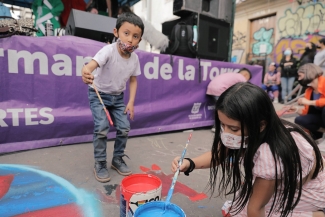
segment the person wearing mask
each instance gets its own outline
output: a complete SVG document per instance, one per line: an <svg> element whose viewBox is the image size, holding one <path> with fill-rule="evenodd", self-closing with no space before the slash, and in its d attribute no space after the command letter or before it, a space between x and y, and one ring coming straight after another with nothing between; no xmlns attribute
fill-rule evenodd
<svg viewBox="0 0 325 217"><path fill-rule="evenodd" d="M323 38L319 40L319 44L318 46L320 47L320 51L316 53L316 54L314 58L314 64L320 66L322 69L324 73L325 71L325 38Z"/></svg>
<svg viewBox="0 0 325 217"><path fill-rule="evenodd" d="M239 73L225 73L217 76L211 80L207 87L206 95L212 96L215 101L216 102L222 93L228 89L228 88L237 83L242 82L247 82L252 78L252 74L249 69L245 68L241 68L238 72ZM215 132L215 125L214 125L210 131Z"/></svg>
<svg viewBox="0 0 325 217"><path fill-rule="evenodd" d="M297 71L297 60L293 57L293 53L291 48L287 48L284 52L283 54L284 54L280 62L281 72L281 86L282 90L281 91L281 96L282 98L281 103L283 103L286 96L292 91L294 82L296 77Z"/></svg>
<svg viewBox="0 0 325 217"><path fill-rule="evenodd" d="M269 71L265 74L264 79L264 81L261 87L264 90L269 94L274 103L278 103L279 90L280 80L281 73L277 71L277 66L273 61L269 66Z"/></svg>
<svg viewBox="0 0 325 217"><path fill-rule="evenodd" d="M216 104L215 114L216 129L210 150L193 158L185 158L179 166L179 157L174 158L171 167L172 172L180 171L187 175L194 176L198 174L191 174L192 170L210 169L210 175L207 179L212 201L214 192L219 196L224 195L232 199L226 216L245 217L324 217L325 199L325 179L324 158L315 142L305 131L295 124L279 118L276 113L273 105L267 94L258 86L245 82L241 82L230 87L220 96ZM204 181L202 175L200 181Z"/></svg>
<svg viewBox="0 0 325 217"><path fill-rule="evenodd" d="M306 45L305 50L301 57L299 61L299 67L307 63L312 63L314 62L314 58L316 54L316 45L314 43L310 42L306 43Z"/></svg>
<svg viewBox="0 0 325 217"><path fill-rule="evenodd" d="M312 63L308 63L298 68L298 81L302 86L307 87L304 97L298 99L298 104L305 106L301 108L302 107L291 106L290 110L295 112L299 114L299 116L295 118L294 122L299 125L308 130L313 138L316 140L322 138L325 126L325 77L322 76L323 72L320 67Z"/></svg>
<svg viewBox="0 0 325 217"><path fill-rule="evenodd" d="M145 20L145 18L141 17L140 16L145 27L143 35L142 40L139 45L139 50L145 50L146 48L145 42L146 43L147 42L152 46L157 49L161 51L165 51L169 44L169 40L167 36L162 33L162 32L157 30L151 23ZM132 12L129 6L127 5L123 5L118 8L118 16L123 13L128 12Z"/></svg>
<svg viewBox="0 0 325 217"><path fill-rule="evenodd" d="M0 16L3 16L12 17L10 10L10 9L3 4L3 0L0 0Z"/></svg>

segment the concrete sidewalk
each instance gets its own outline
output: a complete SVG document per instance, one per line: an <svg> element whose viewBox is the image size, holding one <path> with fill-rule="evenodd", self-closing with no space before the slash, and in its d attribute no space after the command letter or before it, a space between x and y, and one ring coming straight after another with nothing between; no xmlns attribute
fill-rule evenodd
<svg viewBox="0 0 325 217"><path fill-rule="evenodd" d="M8 154L0 156L0 169L3 164L25 165L35 167L39 170L48 172L62 178L72 184L75 188L92 194L99 205L98 215L93 216L111 216L116 217L120 215L119 198L120 194L119 189L119 185L124 177L120 175L114 170L110 169L111 177L111 181L107 183L99 183L94 177L93 170L94 164L92 143L79 144L40 149ZM163 190L162 191L163 200L165 200L173 175L170 170L171 161L176 156L181 155L187 140L190 132L185 131L172 132L134 137L129 138L125 154L126 153L131 159L124 158L126 162L135 173L144 174L144 173L153 174L159 177L162 181ZM181 207L189 217L222 217L221 208L226 199L215 195L209 200L210 195L206 187L209 179L209 170L195 170L188 177L182 174L179 176L171 202ZM213 134L209 128L200 128L193 131L191 140L185 157L194 157L210 150L213 139ZM115 141L108 141L108 166L110 167L114 142ZM0 191L0 216L5 216L1 214L1 188ZM278 110L284 105L276 104L276 110ZM7 194L11 193L13 198L18 196L8 190ZM294 117L287 117L288 121L293 121ZM29 207L23 208L29 213ZM28 190L32 185L32 189L35 184L29 185ZM1 183L1 172L0 174L0 185ZM15 194L19 191L16 189ZM88 217L85 213L84 216Z"/></svg>
<svg viewBox="0 0 325 217"><path fill-rule="evenodd" d="M116 217L120 215L119 200L119 185L124 177L120 175L114 170L110 169L111 177L111 181L107 183L100 183L94 178L93 169L94 164L93 153L93 147L91 143L84 143L82 144L70 145L48 148L27 151L0 156L0 164L15 164L32 166L40 170L54 174L66 180L78 189L82 189L95 195L100 204L102 211L102 216L111 216ZM180 155L184 148L190 132L180 132L167 133L129 138L127 146L126 153L131 159L125 158L126 163L130 166L134 173L149 173L158 176L162 181L163 190L162 191L163 200L165 200L173 175L170 169L171 162L174 157ZM197 170L192 173L188 177L182 174L179 176L171 202L181 207L189 217L193 216L212 217L221 217L221 208L225 200L218 197L210 200L206 188L209 177L209 170ZM192 133L192 137L185 157L193 157L210 150L213 139L213 134L209 128L203 128L201 129L195 129ZM115 141L108 141L108 167L112 156L112 149Z"/></svg>

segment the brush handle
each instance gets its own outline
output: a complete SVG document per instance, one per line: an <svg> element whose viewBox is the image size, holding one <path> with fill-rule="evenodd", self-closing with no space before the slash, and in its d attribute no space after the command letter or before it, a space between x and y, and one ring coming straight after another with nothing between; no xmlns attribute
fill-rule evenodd
<svg viewBox="0 0 325 217"><path fill-rule="evenodd" d="M178 165L179 165L176 172L175 173L173 178L172 183L167 195L166 202L169 203L171 199L173 193L177 178L180 172L180 166L181 166L186 153L189 142L192 136L192 135L191 133L188 139L185 147L183 151L180 159Z"/></svg>
<svg viewBox="0 0 325 217"><path fill-rule="evenodd" d="M99 98L100 102L102 105L108 119L110 124L113 126L113 122L109 114L109 113L106 108L98 91L93 81L92 84L92 85L96 93L98 98ZM84 66L87 70L88 72L89 70L88 68L84 63L83 68Z"/></svg>
<svg viewBox="0 0 325 217"><path fill-rule="evenodd" d="M92 85L100 101L100 102L102 105L108 119L111 126L112 125L113 127L113 122L109 114L109 113L106 108L98 91L94 83Z"/></svg>

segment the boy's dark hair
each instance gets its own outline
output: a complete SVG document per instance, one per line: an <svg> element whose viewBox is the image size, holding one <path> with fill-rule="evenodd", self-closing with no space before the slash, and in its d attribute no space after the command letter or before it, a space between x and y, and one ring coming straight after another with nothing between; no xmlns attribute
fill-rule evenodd
<svg viewBox="0 0 325 217"><path fill-rule="evenodd" d="M119 9L120 9L122 13L131 12L132 12L132 11L128 5L122 5L124 6L120 6Z"/></svg>
<svg viewBox="0 0 325 217"><path fill-rule="evenodd" d="M238 72L239 73L242 71L247 71L248 72L250 76L249 81L252 77L252 74L250 70L249 69L244 67L245 68L241 68Z"/></svg>
<svg viewBox="0 0 325 217"><path fill-rule="evenodd" d="M135 14L131 12L124 12L126 13L122 13L118 18L116 24L116 26L117 32L121 26L122 26L124 22L127 22L139 27L142 31L141 36L143 35L144 29L144 25L140 17L139 17Z"/></svg>
<svg viewBox="0 0 325 217"><path fill-rule="evenodd" d="M319 40L319 44L320 43L324 45L325 45L325 38L323 38Z"/></svg>

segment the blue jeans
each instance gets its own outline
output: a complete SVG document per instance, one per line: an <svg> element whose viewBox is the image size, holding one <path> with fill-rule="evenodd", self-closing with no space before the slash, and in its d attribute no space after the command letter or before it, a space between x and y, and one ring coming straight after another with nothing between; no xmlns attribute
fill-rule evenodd
<svg viewBox="0 0 325 217"><path fill-rule="evenodd" d="M282 99L283 101L287 95L291 92L293 88L293 84L295 80L295 77L281 77L281 85L282 89L281 93ZM291 98L290 96L289 101Z"/></svg>
<svg viewBox="0 0 325 217"><path fill-rule="evenodd" d="M278 85L275 85L267 86L263 84L261 85L263 86L261 86L263 90L265 90L267 92L272 91L273 92L279 90L279 89Z"/></svg>
<svg viewBox="0 0 325 217"><path fill-rule="evenodd" d="M113 156L123 156L130 129L130 124L127 117L127 114L124 114L125 106L123 97L125 97L123 93L119 95L111 95L99 92L105 106L109 112L115 127L117 131L115 140ZM88 89L88 97L90 104L90 108L93 116L94 126L93 138L94 152L94 157L96 161L106 161L107 134L110 128L108 120L102 105L99 100L94 89L90 87Z"/></svg>

